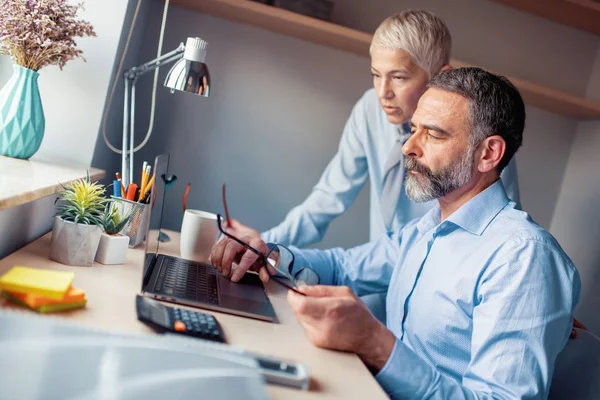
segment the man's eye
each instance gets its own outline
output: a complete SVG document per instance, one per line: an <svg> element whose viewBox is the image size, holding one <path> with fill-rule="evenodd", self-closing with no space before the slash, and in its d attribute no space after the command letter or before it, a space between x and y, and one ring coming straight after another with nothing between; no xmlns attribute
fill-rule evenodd
<svg viewBox="0 0 600 400"><path fill-rule="evenodd" d="M371 75L375 78L379 78L380 76L380 75L375 73L371 73Z"/></svg>
<svg viewBox="0 0 600 400"><path fill-rule="evenodd" d="M430 133L428 133L428 136L433 139L436 140L440 140L441 138L434 135Z"/></svg>
<svg viewBox="0 0 600 400"><path fill-rule="evenodd" d="M396 76L392 78L397 81L403 81L407 79L404 77L400 77Z"/></svg>

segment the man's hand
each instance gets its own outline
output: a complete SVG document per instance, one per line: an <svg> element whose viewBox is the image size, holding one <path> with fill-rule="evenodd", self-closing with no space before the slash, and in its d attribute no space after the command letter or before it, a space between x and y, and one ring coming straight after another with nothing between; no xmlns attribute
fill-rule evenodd
<svg viewBox="0 0 600 400"><path fill-rule="evenodd" d="M225 225L227 229L227 233L239 238L246 237L251 236L249 237L260 236L259 232L241 223L235 219L231 219L226 221Z"/></svg>
<svg viewBox="0 0 600 400"><path fill-rule="evenodd" d="M215 268L226 277L232 272L231 280L235 282L239 281L248 270L259 271L259 277L263 282L267 282L269 277L261 257L232 239L226 237L214 245L211 250L210 261ZM268 251L268 247L257 232L248 227L248 234L238 238L260 252L264 256ZM233 263L238 264L237 268L233 271Z"/></svg>
<svg viewBox="0 0 600 400"><path fill-rule="evenodd" d="M372 315L364 303L353 293L349 287L319 286L303 286L299 289L307 296L302 296L290 290L288 294L288 302L309 339L317 347L346 351L356 353L369 366L378 371L382 369L392 352L395 342L395 336Z"/></svg>

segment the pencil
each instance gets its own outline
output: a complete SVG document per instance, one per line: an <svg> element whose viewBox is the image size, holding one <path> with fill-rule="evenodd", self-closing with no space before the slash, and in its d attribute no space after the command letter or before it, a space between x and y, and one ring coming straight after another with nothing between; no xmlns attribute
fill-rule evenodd
<svg viewBox="0 0 600 400"><path fill-rule="evenodd" d="M147 181L146 171L148 164L145 160L143 163L143 164L141 173L140 184L139 188L142 189L143 189L144 186L146 181ZM140 190L140 195L138 196L136 196L136 201L140 201L142 196L144 192L143 192Z"/></svg>
<svg viewBox="0 0 600 400"><path fill-rule="evenodd" d="M143 196L147 190L147 186L150 176L151 166L149 165L147 165L144 174L145 174L144 178L141 183L141 195L139 196ZM139 201L141 201L143 199L140 197Z"/></svg>
<svg viewBox="0 0 600 400"><path fill-rule="evenodd" d="M155 179L155 175L153 175L150 179L146 186L145 187L145 192L146 192L150 191L153 185Z"/></svg>

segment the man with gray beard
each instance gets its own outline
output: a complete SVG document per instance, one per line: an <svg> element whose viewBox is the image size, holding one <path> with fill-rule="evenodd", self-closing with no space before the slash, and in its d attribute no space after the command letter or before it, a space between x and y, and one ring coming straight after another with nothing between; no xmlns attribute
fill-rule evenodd
<svg viewBox="0 0 600 400"><path fill-rule="evenodd" d="M288 302L310 341L317 346L356 353L376 375L376 379L392 398L439 399L547 399L556 358L568 339L580 290L579 274L554 238L509 200L499 177L521 144L525 120L525 108L519 92L507 79L476 68L462 68L443 72L431 80L411 120L411 135L402 148L406 161L406 193L414 201L437 199L438 206L419 219L411 221L390 238L384 234L377 240L352 249L308 250L291 249L296 260L287 262L290 277L308 269L318 278L318 284L298 288L304 295L288 291ZM265 282L269 278L264 255L277 245L264 244L258 232L250 231L246 237L221 240L212 250L211 261L227 277L234 261L238 263L238 275L252 268ZM357 296L386 291L386 326L377 320ZM254 249L254 253L240 244L239 238Z"/></svg>

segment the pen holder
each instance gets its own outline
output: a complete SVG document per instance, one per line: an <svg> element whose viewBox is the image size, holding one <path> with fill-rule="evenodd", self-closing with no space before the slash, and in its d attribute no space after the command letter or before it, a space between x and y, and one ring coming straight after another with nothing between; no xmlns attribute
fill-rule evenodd
<svg viewBox="0 0 600 400"><path fill-rule="evenodd" d="M131 216L129 220L125 225L121 233L129 237L130 239L129 248L133 248L142 243L149 227L150 204L135 202L121 198L117 198L118 201L114 203L120 213L131 213Z"/></svg>

